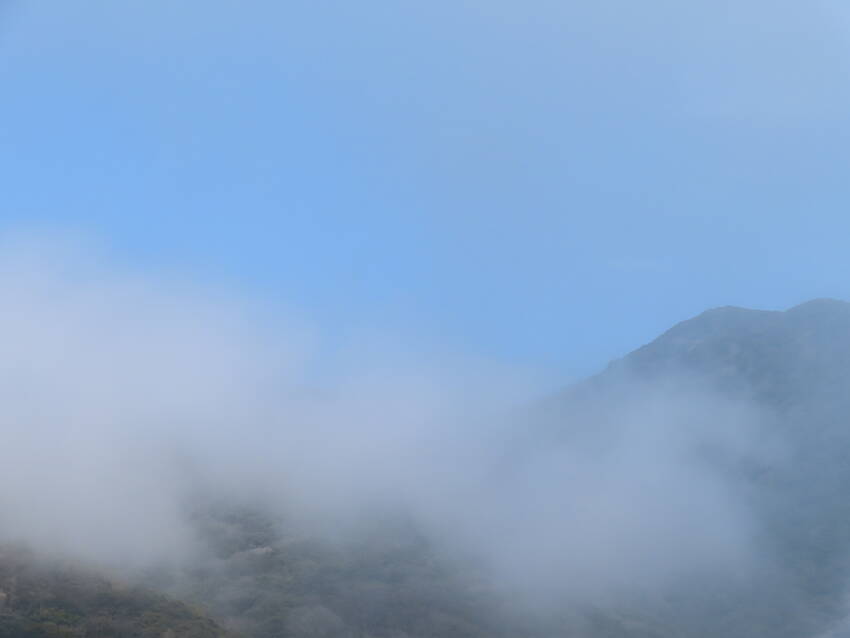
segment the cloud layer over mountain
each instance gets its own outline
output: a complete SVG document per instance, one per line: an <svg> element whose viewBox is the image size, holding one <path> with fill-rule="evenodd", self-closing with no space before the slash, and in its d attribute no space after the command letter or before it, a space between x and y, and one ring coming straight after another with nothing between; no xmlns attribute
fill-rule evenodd
<svg viewBox="0 0 850 638"><path fill-rule="evenodd" d="M757 451L758 415L752 408L699 391L635 393L621 386L612 404L568 411L548 426L527 403L534 396L520 374L464 360L461 352L443 359L361 346L337 368L314 375L317 335L279 311L228 294L168 278L125 271L104 256L85 257L80 245L34 237L11 239L4 245L0 282L4 308L0 323L4 339L0 368L2 398L0 512L3 538L21 538L47 551L130 565L192 554L196 538L184 515L188 499L200 491L269 507L317 533L333 535L384 511L405 512L439 545L485 561L496 583L547 598L602 596L668 586L692 574L747 569L755 526L742 496L718 469L716 458L742 459Z"/></svg>

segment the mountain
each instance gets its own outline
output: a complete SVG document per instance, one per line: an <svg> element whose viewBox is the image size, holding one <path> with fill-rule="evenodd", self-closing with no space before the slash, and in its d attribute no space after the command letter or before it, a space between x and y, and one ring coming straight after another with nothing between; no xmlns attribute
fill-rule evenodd
<svg viewBox="0 0 850 638"><path fill-rule="evenodd" d="M707 429L706 457L698 460L735 498L752 523L759 554L745 574L703 574L648 597L595 604L585 600L548 617L514 614L487 581L486 570L469 563L460 569L412 525L380 530L345 547L324 545L316 540L293 538L269 525L261 546L237 540L257 536L250 516L230 517L227 524L230 549L221 553L217 569L192 582L190 597L203 602L251 636L302 635L387 637L580 636L587 638L699 638L730 637L812 638L838 628L845 613L850 571L850 499L846 498L850 470L850 304L834 300L814 300L781 313L729 307L715 309L678 324L652 342L616 361L601 373L564 391L519 418L496 476L506 493L540 468L540 459L560 448L601 449L613 442L624 420L637 420L631 443L649 440L660 402L676 426ZM746 420L756 413L758 424L741 424L754 432L743 453L718 446L710 430L738 427L739 406L746 406ZM617 466L590 455L606 471L618 471ZM205 521L220 529L221 519L214 516ZM779 452L762 453L761 447L779 447ZM309 619L309 631L296 619Z"/></svg>
<svg viewBox="0 0 850 638"><path fill-rule="evenodd" d="M717 308L674 326L660 337L610 365L602 374L571 391L574 395L591 392L598 400L610 401L626 378L642 390L671 382L678 392L691 382L733 401L746 401L757 407L763 421L762 441L778 441L783 449L775 458L757 461L749 467L724 468L740 493L747 493L747 505L759 524L763 567L745 587L729 586L723 601L689 601L690 607L704 607L701 617L683 619L681 630L693 635L762 636L815 636L828 630L835 618L846 614L850 566L850 500L847 496L850 485L850 303L831 299L816 299L782 312L752 310L734 307Z"/></svg>
<svg viewBox="0 0 850 638"><path fill-rule="evenodd" d="M206 553L195 563L145 574L143 588L117 585L112 579L0 551L0 636L225 636L222 626L247 638L484 638L717 638L837 638L848 634L850 604L850 303L820 298L781 312L719 307L683 322L589 378L515 417L486 492L508 500L518 484L522 498L533 502L538 486L545 490L544 510L552 509L551 497L569 500L574 478L589 485L585 510L615 529L596 528L603 540L583 539L602 556L587 564L581 555L563 567L554 559L550 570L573 587L573 566L608 564L616 588L594 600L569 594L540 608L520 605L497 584L485 561L445 549L406 511L393 512L343 542L311 536L258 507L212 499L196 501L187 511ZM561 519L555 539L568 554L584 519ZM515 554L524 557L533 541L517 535ZM523 508L533 525L543 520L532 503ZM545 560L528 571L541 574L550 567ZM547 483L533 484L528 477L543 475ZM740 567L732 550L741 543ZM606 493L594 494L597 479ZM703 561L695 554L716 551ZM471 502L474 513L485 505ZM206 609L215 622L196 610ZM643 481L643 472L658 480Z"/></svg>
<svg viewBox="0 0 850 638"><path fill-rule="evenodd" d="M561 392L537 407L531 420L539 426L516 439L513 452L513 477L533 471L543 450L614 446L619 428L632 427L629 445L663 445L670 440L684 437L695 446L688 453L730 494L752 528L755 566L747 567L746 576L700 576L640 610L678 636L751 638L757 636L804 638L838 635L850 622L840 620L847 615L850 578L850 345L850 302L819 298L780 312L728 307L712 309L672 327L656 339L609 365L604 371ZM658 420L668 420L667 430L657 431ZM617 470L600 463L603 472Z"/></svg>
<svg viewBox="0 0 850 638"><path fill-rule="evenodd" d="M613 368L625 368L634 374L655 377L670 371L686 371L712 381L723 391L745 393L774 408L790 408L803 405L808 407L826 398L839 398L845 389L850 362L850 303L829 299L818 299L794 307L784 312L764 311L727 307L711 310L677 325L652 342L613 364Z"/></svg>

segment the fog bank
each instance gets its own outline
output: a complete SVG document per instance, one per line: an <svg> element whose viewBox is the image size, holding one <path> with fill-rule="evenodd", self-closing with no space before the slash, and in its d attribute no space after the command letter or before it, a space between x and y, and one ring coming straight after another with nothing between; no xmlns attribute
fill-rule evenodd
<svg viewBox="0 0 850 638"><path fill-rule="evenodd" d="M557 436L528 408L538 397L527 373L468 359L461 353L423 356L424 348L390 349L368 340L335 359L337 367L315 375L321 337L301 318L249 299L166 275L139 274L102 255L85 258L82 244L33 237L6 239L0 258L2 356L0 360L0 467L0 537L24 540L42 550L113 564L137 565L192 555L199 540L185 516L186 500L199 490L244 502L260 503L318 533L339 533L375 511L404 510L437 545L481 559L499 586L546 596L602 597L628 591L663 589L695 574L745 571L753 558L754 521L747 508L747 496L730 483L720 468L760 456L759 416L752 408L697 391L636 393L607 408L603 415L569 411L562 415Z"/></svg>

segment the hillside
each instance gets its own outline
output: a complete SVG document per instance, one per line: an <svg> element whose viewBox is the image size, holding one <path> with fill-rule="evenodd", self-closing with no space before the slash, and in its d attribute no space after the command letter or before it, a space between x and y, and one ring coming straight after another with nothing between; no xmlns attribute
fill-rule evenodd
<svg viewBox="0 0 850 638"><path fill-rule="evenodd" d="M784 312L719 307L673 327L661 337L614 362L604 371L515 418L486 492L509 501L517 485L531 485L524 498L534 497L533 484L526 480L551 461L545 492L565 502L544 505L570 508L573 460L586 468L579 481L590 481L589 517L631 525L615 507L636 510L642 526L587 546L602 551L601 563L627 575L628 589L591 599L574 594L585 587L572 566L597 565L580 559L562 565L558 556L533 568L557 578L547 585L545 605L519 604L510 576L489 569L486 553L452 551L401 507L340 541L307 534L270 510L214 498L197 500L186 510L203 549L194 563L144 574L145 588L121 586L78 568L45 567L25 553L0 553L0 636L225 636L222 626L249 638L817 638L844 635L850 593L850 303L814 300ZM703 564L694 557L730 530L740 532L747 561L728 563L726 549L718 550L718 567ZM653 508L643 514L624 499L604 503L605 495L592 493L600 475L613 492L637 482L638 488L624 490L640 505ZM535 536L506 537L510 564L521 569ZM584 516L560 522L566 530L554 547L566 554L573 551ZM683 434L686 445L671 458L654 449ZM641 473L669 464L672 472L643 488ZM701 499L707 493L724 505L706 513ZM637 560L619 543L651 551ZM685 550L652 536L674 529L671 538ZM684 476L682 489L668 494L666 485ZM190 602L191 607L150 591L153 589ZM712 516L730 518L714 530ZM478 531L482 545L489 540L487 527ZM193 610L205 608L220 625ZM685 503L668 508L670 495ZM629 447L646 448L636 458ZM660 578L658 564L670 561Z"/></svg>
<svg viewBox="0 0 850 638"><path fill-rule="evenodd" d="M543 616L513 612L476 562L460 568L412 528L402 526L389 533L379 526L372 536L342 547L287 536L287 531L248 516L225 517L229 549L220 554L216 569L191 579L191 598L204 602L252 636L297 635L356 636L527 636L652 637L779 636L808 638L828 629L845 613L845 592L850 581L850 507L843 495L850 480L850 391L850 303L819 299L780 313L727 307L711 310L676 327L518 421L507 459L497 475L507 488L537 466L541 449L575 446L577 432L592 431L595 436L616 431L625 404L643 410L639 397L659 393L691 399L695 390L757 407L767 446L780 439L783 452L777 457L757 454L709 459L713 469L738 494L758 528L759 565L744 578L720 575L681 584L660 599L654 594L640 602L591 604L586 601ZM219 532L223 523L219 515L211 519ZM682 426L695 415L684 412Z"/></svg>
<svg viewBox="0 0 850 638"><path fill-rule="evenodd" d="M20 548L2 547L0 551L0 638L134 637L139 638L225 638L231 635L210 619L187 605L138 587L130 586L78 566L59 561L45 561Z"/></svg>
<svg viewBox="0 0 850 638"><path fill-rule="evenodd" d="M694 384L735 401L746 401L758 408L761 420L758 445L779 445L780 453L724 468L758 523L762 565L748 584L724 584L729 589L715 600L698 596L687 604L697 615L676 620L695 635L780 636L814 636L830 627L834 619L845 614L850 571L850 505L845 494L850 481L850 303L820 298L779 313L728 307L711 310L673 327L655 340L612 364L606 371L569 392L562 408L574 401L607 401L625 386L645 391L657 385L680 391Z"/></svg>

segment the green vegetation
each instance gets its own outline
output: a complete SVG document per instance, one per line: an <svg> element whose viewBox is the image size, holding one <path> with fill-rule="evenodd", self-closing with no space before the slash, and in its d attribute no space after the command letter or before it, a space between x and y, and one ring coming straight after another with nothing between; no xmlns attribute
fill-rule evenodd
<svg viewBox="0 0 850 638"><path fill-rule="evenodd" d="M0 638L74 638L78 637L119 638L223 638L229 635L215 622L189 606L143 589L124 585L79 567L54 561L48 563L37 559L27 551L19 548L3 547L0 553Z"/></svg>

